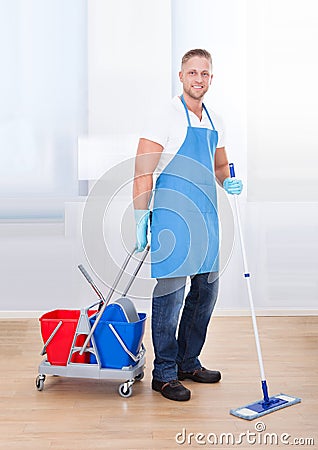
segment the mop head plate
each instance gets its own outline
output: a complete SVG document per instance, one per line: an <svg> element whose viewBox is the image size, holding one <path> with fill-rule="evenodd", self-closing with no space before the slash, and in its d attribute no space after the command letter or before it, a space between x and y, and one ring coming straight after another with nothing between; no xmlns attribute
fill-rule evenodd
<svg viewBox="0 0 318 450"><path fill-rule="evenodd" d="M265 402L264 399L258 401L235 409L230 409L230 414L246 420L252 420L275 411L301 402L301 398L293 397L282 393L271 397L269 397L269 401Z"/></svg>

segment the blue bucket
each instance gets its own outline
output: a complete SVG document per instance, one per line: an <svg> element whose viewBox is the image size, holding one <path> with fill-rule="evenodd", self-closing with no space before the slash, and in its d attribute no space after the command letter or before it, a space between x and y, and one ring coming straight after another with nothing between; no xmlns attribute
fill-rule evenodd
<svg viewBox="0 0 318 450"><path fill-rule="evenodd" d="M125 350L110 327L111 324L127 348L133 355L137 356L141 347L142 342L145 329L145 324L147 316L145 313L138 313L139 321L135 322L128 322L124 316L121 317L119 310L112 307L112 315L110 310L105 314L110 305L106 309L94 332L94 337L102 368L110 368L121 369L122 367L133 366L137 364ZM91 355L91 363L96 363L95 355ZM96 317L90 319L91 326L94 324Z"/></svg>

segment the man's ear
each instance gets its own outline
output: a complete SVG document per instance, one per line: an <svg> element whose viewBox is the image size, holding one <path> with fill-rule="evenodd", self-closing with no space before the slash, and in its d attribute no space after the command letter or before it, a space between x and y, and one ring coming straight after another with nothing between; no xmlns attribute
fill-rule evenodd
<svg viewBox="0 0 318 450"><path fill-rule="evenodd" d="M179 78L182 83L183 78L183 74L181 70L179 73Z"/></svg>
<svg viewBox="0 0 318 450"><path fill-rule="evenodd" d="M213 75L213 74L212 74L210 79L210 83L209 83L211 86Z"/></svg>

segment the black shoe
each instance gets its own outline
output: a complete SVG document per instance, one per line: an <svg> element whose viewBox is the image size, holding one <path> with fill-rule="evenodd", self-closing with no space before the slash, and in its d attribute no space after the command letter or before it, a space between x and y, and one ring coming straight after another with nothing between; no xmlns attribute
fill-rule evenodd
<svg viewBox="0 0 318 450"><path fill-rule="evenodd" d="M180 370L178 370L178 379L181 380L190 379L196 382L205 383L215 383L221 380L221 373L218 371L214 371L203 368L205 367L200 367L202 368L197 369L192 372L184 372Z"/></svg>
<svg viewBox="0 0 318 450"><path fill-rule="evenodd" d="M161 393L165 398L176 401L186 401L190 399L191 395L190 390L184 387L178 380L174 380L167 382L165 382L153 379L152 382L152 389L156 391Z"/></svg>

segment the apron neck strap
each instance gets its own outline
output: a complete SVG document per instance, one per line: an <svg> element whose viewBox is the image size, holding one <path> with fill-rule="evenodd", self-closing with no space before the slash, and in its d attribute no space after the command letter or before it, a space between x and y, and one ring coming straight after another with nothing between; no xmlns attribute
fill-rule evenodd
<svg viewBox="0 0 318 450"><path fill-rule="evenodd" d="M189 113L186 103L182 94L180 98L185 109L188 123L188 126L191 127L191 125ZM204 104L202 104L204 110L207 115L208 118L211 124L213 130L215 130L215 128L209 113L208 112L208 111Z"/></svg>
<svg viewBox="0 0 318 450"><path fill-rule="evenodd" d="M190 117L189 114L187 106L183 96L182 94L180 98L185 109L188 123L188 126L191 127Z"/></svg>
<svg viewBox="0 0 318 450"><path fill-rule="evenodd" d="M215 130L215 128L209 113L207 109L203 103L203 109L204 109L211 124L213 130Z"/></svg>

